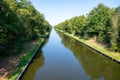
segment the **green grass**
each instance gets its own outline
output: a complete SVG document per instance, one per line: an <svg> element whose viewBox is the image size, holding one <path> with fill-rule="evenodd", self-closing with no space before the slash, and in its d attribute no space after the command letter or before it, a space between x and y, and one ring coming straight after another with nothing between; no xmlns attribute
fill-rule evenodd
<svg viewBox="0 0 120 80"><path fill-rule="evenodd" d="M15 70L9 77L8 79L10 80L14 80L19 76L20 72L24 69L26 65L34 54L35 54L36 49L40 46L38 45L42 45L41 44L45 38L41 38L36 42L38 43L34 45L31 50L27 53L26 54L24 57L25 58L22 58L18 66Z"/></svg>
<svg viewBox="0 0 120 80"><path fill-rule="evenodd" d="M75 39L93 48L99 51L112 58L118 61L120 61L120 53L118 52L112 52L108 50L103 46L99 46L98 44L94 43L92 43L88 40L80 39L80 38L73 35L74 34L69 34L64 32L61 30L56 30L61 32L62 32L62 33Z"/></svg>

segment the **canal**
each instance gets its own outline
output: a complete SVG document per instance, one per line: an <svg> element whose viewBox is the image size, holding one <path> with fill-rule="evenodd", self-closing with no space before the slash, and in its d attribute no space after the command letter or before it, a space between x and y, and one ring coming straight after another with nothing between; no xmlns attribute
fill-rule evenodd
<svg viewBox="0 0 120 80"><path fill-rule="evenodd" d="M53 28L50 35L50 36L47 42L43 46L41 50L40 49L32 62L23 76L21 80L120 80L120 65L107 58L106 58L100 54L90 49L83 45L79 42L74 39L73 39L58 32L56 32Z"/></svg>

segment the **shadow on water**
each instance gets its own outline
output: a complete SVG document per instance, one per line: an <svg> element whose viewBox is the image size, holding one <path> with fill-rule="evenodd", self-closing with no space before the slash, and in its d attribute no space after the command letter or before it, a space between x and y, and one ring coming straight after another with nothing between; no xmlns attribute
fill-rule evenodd
<svg viewBox="0 0 120 80"><path fill-rule="evenodd" d="M33 60L29 66L24 74L20 80L34 80L34 78L36 71L44 65L44 58L43 53L40 48L37 54L36 54ZM47 38L44 42L44 43L41 48L43 48L48 41L48 40ZM26 77L26 75L27 75L27 76Z"/></svg>
<svg viewBox="0 0 120 80"><path fill-rule="evenodd" d="M62 41L61 43L67 48L72 51L74 55L78 60L82 66L86 73L90 78L89 80L120 80L120 64L118 64L109 59L94 51L88 48L85 48L87 47L83 45L78 41L69 37L58 32L59 36L61 37Z"/></svg>

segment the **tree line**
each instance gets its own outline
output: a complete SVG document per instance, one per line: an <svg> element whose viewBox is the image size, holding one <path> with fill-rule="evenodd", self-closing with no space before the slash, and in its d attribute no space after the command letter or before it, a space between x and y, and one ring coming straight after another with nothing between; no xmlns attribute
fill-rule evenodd
<svg viewBox="0 0 120 80"><path fill-rule="evenodd" d="M74 34L74 35L86 40L94 38L96 42L103 44L106 48L112 51L118 52L119 50L120 52L120 6L116 8L110 8L106 6L103 4L99 4L98 6L94 8L86 15L85 15L74 17L59 24L55 26L55 28L61 30L70 34Z"/></svg>
<svg viewBox="0 0 120 80"><path fill-rule="evenodd" d="M20 52L23 44L26 41L30 41L34 39L38 38L38 36L42 35L49 31L51 25L45 20L44 15L37 11L34 7L29 0L0 0L0 55L9 54L15 54Z"/></svg>

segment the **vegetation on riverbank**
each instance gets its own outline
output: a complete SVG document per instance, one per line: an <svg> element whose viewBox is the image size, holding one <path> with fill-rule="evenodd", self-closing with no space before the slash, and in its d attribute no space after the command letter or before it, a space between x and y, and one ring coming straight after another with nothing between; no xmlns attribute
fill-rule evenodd
<svg viewBox="0 0 120 80"><path fill-rule="evenodd" d="M120 60L119 51L120 53L120 22L119 24L120 20L120 6L114 9L113 7L112 9L102 4L100 4L92 10L91 9L90 13L85 16L83 15L84 16L75 17L69 20L67 20L55 26L55 28L73 37L86 44L87 44L92 47L112 57L118 60ZM91 41L92 39L92 43Z"/></svg>
<svg viewBox="0 0 120 80"><path fill-rule="evenodd" d="M66 33L61 30L56 29L57 31L61 32L66 35L71 37L83 43L84 44L85 44L95 49L96 50L101 52L102 53L103 53L108 56L118 61L120 61L120 56L119 52L112 52L106 49L105 46L101 45L100 45L97 43L95 43L89 40L85 40L80 38L76 36L73 35L75 34L72 34Z"/></svg>
<svg viewBox="0 0 120 80"><path fill-rule="evenodd" d="M2 56L5 58L0 60L4 60L7 56L7 60L3 61L6 64L2 63L1 66L0 71L2 71L2 75L1 73L0 78L4 76L5 77L9 77L10 80L15 80L16 78L29 60L32 56L34 53L39 44L40 45L46 37L47 36L51 29L51 25L45 20L44 15L37 11L34 7L29 0L1 0L0 3L0 57ZM25 43L27 43L32 46L25 46ZM6 69L5 65L9 65L8 69ZM9 56L16 59L12 60ZM15 68L15 71L12 69ZM13 68L11 66L15 66ZM28 47L30 48L27 48ZM7 61L8 60L10 61ZM14 61L15 60L17 61ZM5 66L2 66L3 65Z"/></svg>
<svg viewBox="0 0 120 80"><path fill-rule="evenodd" d="M23 48L22 47L23 43L29 41L31 41L38 38L40 35L44 35L47 32L49 32L50 28L51 25L45 20L44 15L38 12L34 7L29 0L1 0L0 3L0 55L15 55L21 52Z"/></svg>
<svg viewBox="0 0 120 80"><path fill-rule="evenodd" d="M48 33L45 37L45 35L39 38L39 40L38 38L36 42L33 43L35 44L28 49L26 48L28 50L23 50L23 51L25 54L21 60L18 66L15 70L16 71L12 71L14 72L8 77L9 80L13 80L17 79L17 78L20 74L26 67L35 54L39 48L40 48L42 44L45 39L49 34Z"/></svg>
<svg viewBox="0 0 120 80"><path fill-rule="evenodd" d="M74 34L76 36L80 37L80 38L88 40L89 39L94 38L95 41L102 44L106 46L106 48L110 49L112 51L116 51L114 52L120 51L120 22L119 24L120 20L120 7L119 7L115 9L111 9L102 4L100 4L96 7L86 16L82 15L84 16L75 17L69 20L67 20L64 22L57 25L56 26L57 29L62 30L65 32L69 33L70 34Z"/></svg>

